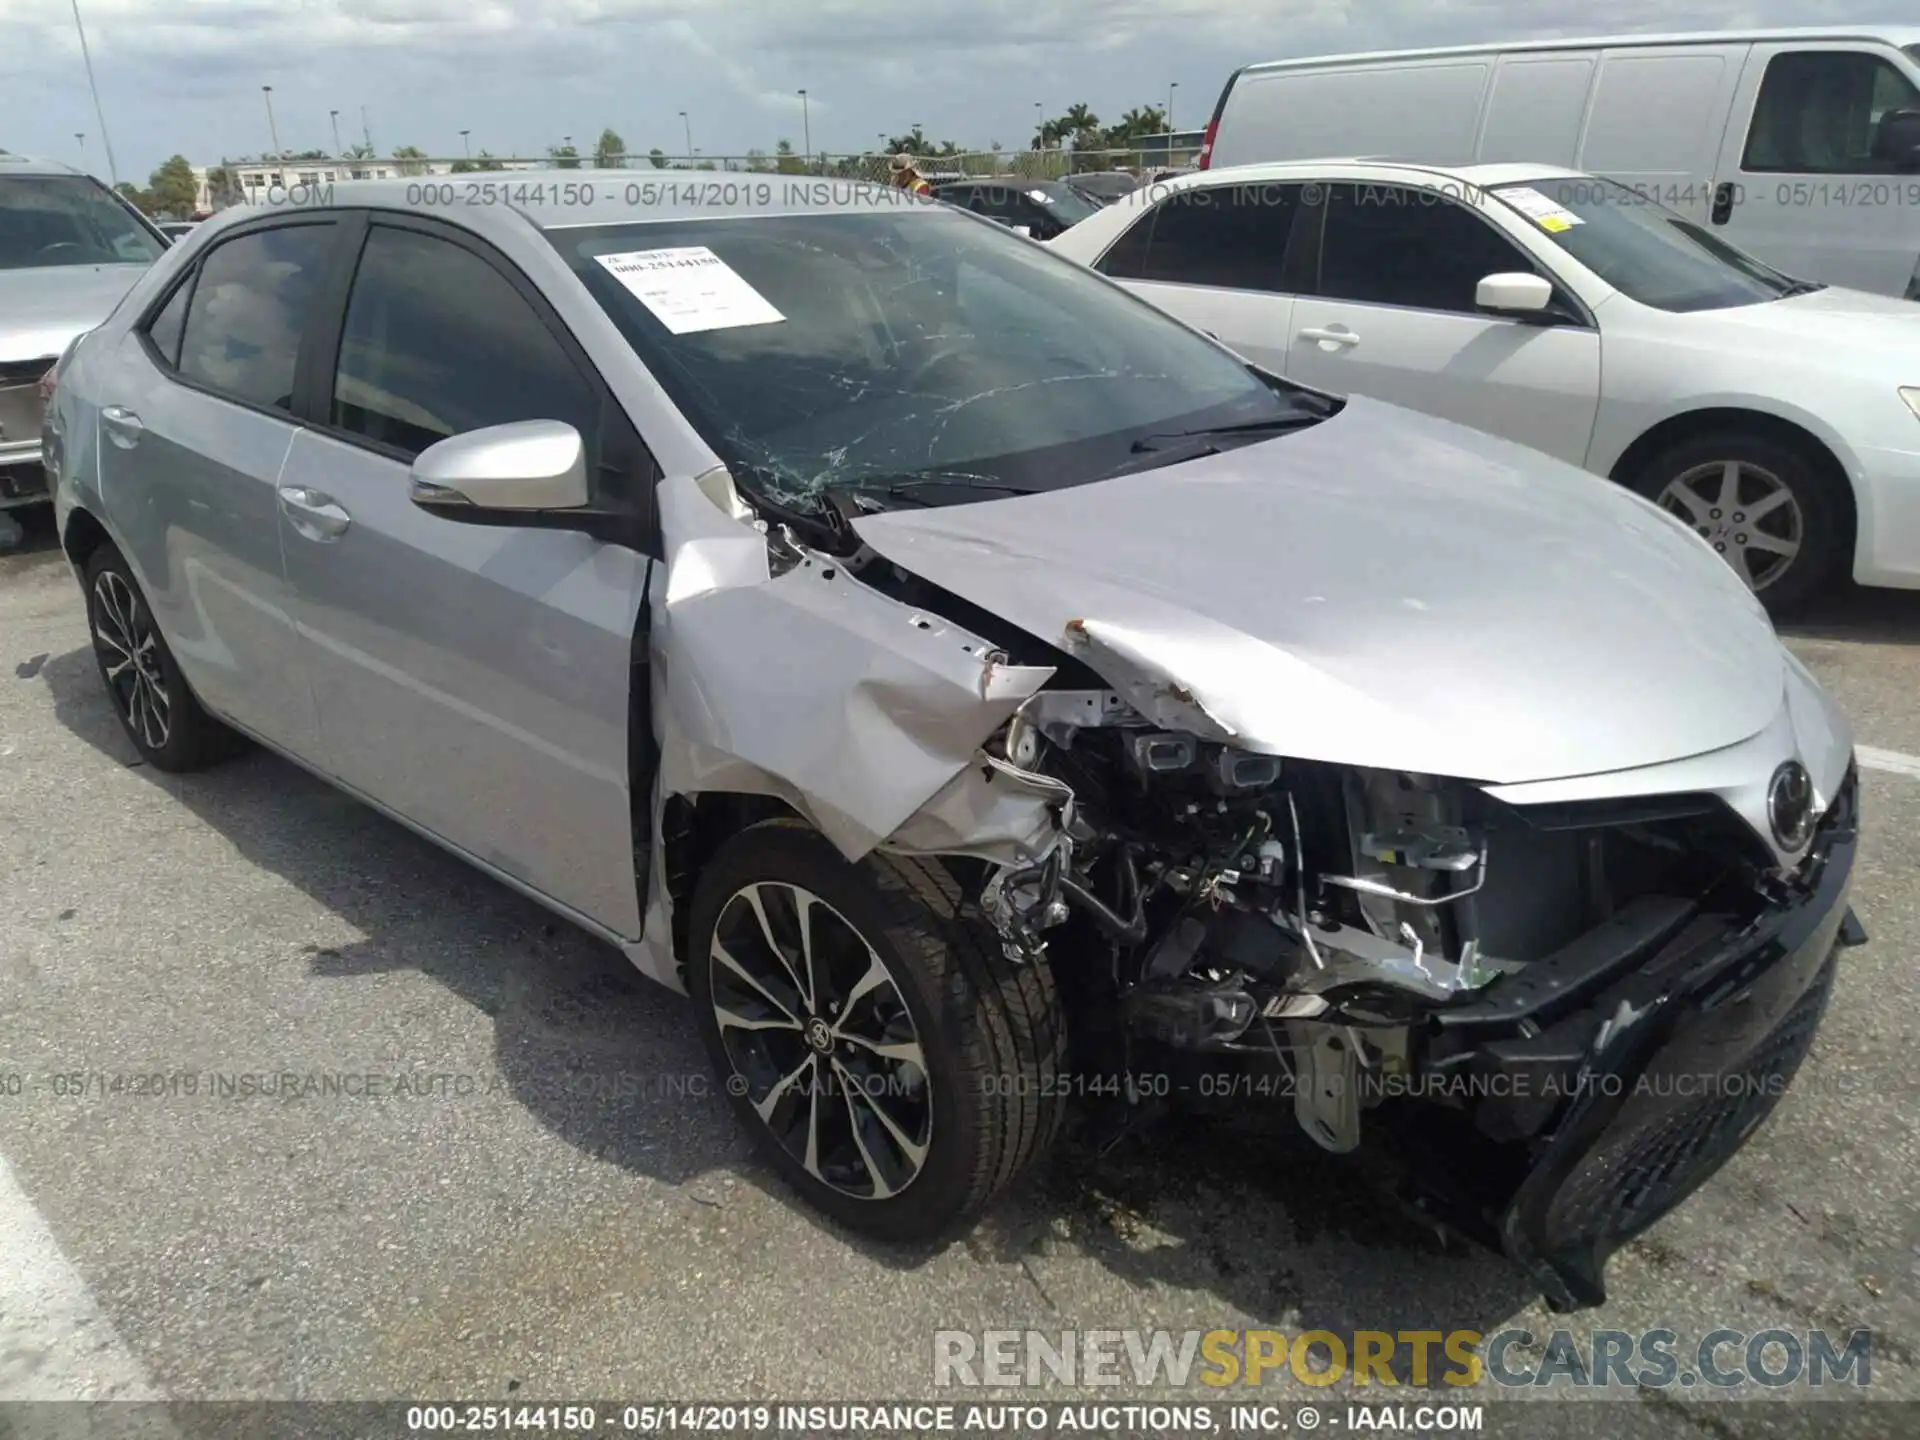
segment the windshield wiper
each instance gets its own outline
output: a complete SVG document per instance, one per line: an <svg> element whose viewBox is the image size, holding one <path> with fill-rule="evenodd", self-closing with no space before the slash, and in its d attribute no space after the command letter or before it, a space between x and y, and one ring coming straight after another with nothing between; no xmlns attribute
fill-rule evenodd
<svg viewBox="0 0 1920 1440"><path fill-rule="evenodd" d="M1160 447L1150 442L1170 440L1205 439L1269 433L1281 433L1319 423L1326 415L1308 413L1283 416L1176 431L1153 432L1135 439L1130 448L1135 454L1156 452Z"/></svg>
<svg viewBox="0 0 1920 1440"><path fill-rule="evenodd" d="M920 498L915 492L923 488L942 486L990 491L1007 495L1028 495L1036 492L1030 487L1020 486L967 472L918 471L861 476L832 482L827 490L880 495L888 498L910 500L926 505L933 503Z"/></svg>
<svg viewBox="0 0 1920 1440"><path fill-rule="evenodd" d="M1813 293L1829 288L1826 283L1803 280L1790 281L1781 291L1779 298L1786 298Z"/></svg>

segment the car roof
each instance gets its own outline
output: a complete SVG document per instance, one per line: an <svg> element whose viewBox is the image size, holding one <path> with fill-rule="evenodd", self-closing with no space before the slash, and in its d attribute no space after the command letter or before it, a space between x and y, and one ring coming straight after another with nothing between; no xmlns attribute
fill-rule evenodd
<svg viewBox="0 0 1920 1440"><path fill-rule="evenodd" d="M1506 42L1495 41L1439 47L1316 55L1256 63L1246 66L1236 78L1253 76L1261 73L1327 65L1349 65L1365 62L1389 62L1416 58L1479 55L1495 53L1706 44L1765 43L1780 41L1877 41L1900 47L1920 43L1920 27L1862 25L1779 27L1769 29L1616 34Z"/></svg>
<svg viewBox="0 0 1920 1440"><path fill-rule="evenodd" d="M1160 182L1161 189L1217 182L1258 183L1315 178L1330 169L1411 173L1478 187L1552 179L1585 178L1585 172L1541 163L1512 162L1449 166L1376 157L1333 157L1309 160L1254 163L1196 171Z"/></svg>
<svg viewBox="0 0 1920 1440"><path fill-rule="evenodd" d="M877 182L726 172L677 172L583 169L530 172L491 172L406 179L347 181L314 187L309 204L373 208L457 219L479 232L530 225L543 231L620 223L654 223L698 219L883 212L910 205L939 210L939 202ZM253 215L269 207L241 204L230 209ZM292 197L282 209L293 212L300 206Z"/></svg>
<svg viewBox="0 0 1920 1440"><path fill-rule="evenodd" d="M4 152L0 152L0 178L16 175L51 176L85 176L86 172L63 163Z"/></svg>

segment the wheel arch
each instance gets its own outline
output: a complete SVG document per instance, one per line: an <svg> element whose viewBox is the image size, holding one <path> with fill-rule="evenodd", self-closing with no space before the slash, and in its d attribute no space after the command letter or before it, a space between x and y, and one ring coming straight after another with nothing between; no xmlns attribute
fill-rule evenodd
<svg viewBox="0 0 1920 1440"><path fill-rule="evenodd" d="M112 543L111 538L103 523L87 509L76 507L69 512L61 536L62 549L72 566L77 570L83 568L95 552L103 545Z"/></svg>
<svg viewBox="0 0 1920 1440"><path fill-rule="evenodd" d="M1724 431L1741 432L1792 448L1834 480L1841 501L1842 549L1851 571L1859 546L1861 500L1848 467L1830 441L1800 421L1770 412L1733 405L1704 407L1669 416L1643 432L1626 447L1608 473L1615 482L1627 484L1661 452L1701 435Z"/></svg>
<svg viewBox="0 0 1920 1440"><path fill-rule="evenodd" d="M660 840L662 867L671 922L674 966L684 976L687 954L688 927L694 893L702 870L729 839L754 825L773 819L791 819L813 828L795 807L773 795L724 791L709 791L667 796L663 804Z"/></svg>

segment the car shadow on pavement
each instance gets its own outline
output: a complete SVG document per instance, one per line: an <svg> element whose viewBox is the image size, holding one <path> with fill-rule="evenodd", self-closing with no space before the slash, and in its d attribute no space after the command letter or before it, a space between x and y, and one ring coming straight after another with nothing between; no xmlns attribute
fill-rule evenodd
<svg viewBox="0 0 1920 1440"><path fill-rule="evenodd" d="M349 978L415 968L494 1021L494 1060L510 1094L551 1133L587 1155L689 1191L697 1202L715 1171L734 1175L887 1268L913 1270L937 1251L869 1242L820 1217L759 1163L716 1089L686 1002L643 978L619 952L278 757L254 749L202 776L142 772L226 839L250 863L283 878L365 938L305 953L314 976ZM1490 1330L1530 1302L1534 1293L1506 1262L1473 1248L1446 1247L1337 1160L1300 1138L1174 1122L1136 1132L1102 1155L1069 1137L1037 1176L1005 1200L963 1243L979 1263L1023 1270L1035 1298L1031 1323L1043 1329L1128 1323L1130 1316L1084 1311L1084 1276L1048 1283L1062 1261L1091 1260L1143 1299L1168 1290L1208 1293L1250 1320L1288 1330ZM37 671L65 728L120 766L141 765L106 700L91 653L82 648L48 659Z"/></svg>
<svg viewBox="0 0 1920 1440"><path fill-rule="evenodd" d="M1877 589L1846 585L1811 603L1803 614L1778 626L1784 637L1886 644L1920 645L1920 591Z"/></svg>

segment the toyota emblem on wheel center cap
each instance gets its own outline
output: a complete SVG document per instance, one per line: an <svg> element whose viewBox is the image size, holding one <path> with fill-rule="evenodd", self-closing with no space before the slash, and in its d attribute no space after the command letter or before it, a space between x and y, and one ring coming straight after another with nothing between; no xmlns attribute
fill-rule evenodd
<svg viewBox="0 0 1920 1440"><path fill-rule="evenodd" d="M834 1046L834 1038L830 1028L825 1020L817 1016L810 1019L804 1029L804 1038L807 1044L820 1054L830 1053Z"/></svg>
<svg viewBox="0 0 1920 1440"><path fill-rule="evenodd" d="M1799 851L1810 840L1814 821L1813 788L1810 774L1797 759L1779 765L1770 782L1767 801L1768 819L1775 839L1785 849Z"/></svg>

